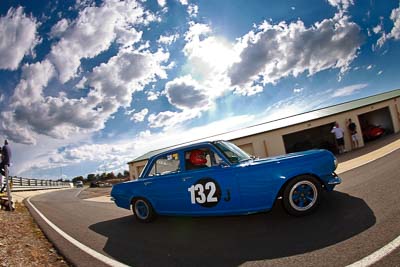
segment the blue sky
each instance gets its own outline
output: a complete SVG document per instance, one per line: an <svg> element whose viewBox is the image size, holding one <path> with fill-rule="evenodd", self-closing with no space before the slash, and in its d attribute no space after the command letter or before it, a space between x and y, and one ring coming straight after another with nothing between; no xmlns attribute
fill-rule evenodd
<svg viewBox="0 0 400 267"><path fill-rule="evenodd" d="M393 90L399 88L400 28L400 1L321 0L299 1L226 0L202 1L183 0L77 1L3 1L0 5L0 137L9 139L14 153L12 174L26 177L45 178L69 178L90 173L127 170L127 162L151 150L184 142L343 102Z"/></svg>

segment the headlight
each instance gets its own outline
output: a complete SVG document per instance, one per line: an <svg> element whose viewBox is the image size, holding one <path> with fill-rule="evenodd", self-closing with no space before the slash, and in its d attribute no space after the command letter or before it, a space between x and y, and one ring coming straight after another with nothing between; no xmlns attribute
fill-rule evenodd
<svg viewBox="0 0 400 267"><path fill-rule="evenodd" d="M335 171L338 166L338 161L336 157L334 157L334 161Z"/></svg>

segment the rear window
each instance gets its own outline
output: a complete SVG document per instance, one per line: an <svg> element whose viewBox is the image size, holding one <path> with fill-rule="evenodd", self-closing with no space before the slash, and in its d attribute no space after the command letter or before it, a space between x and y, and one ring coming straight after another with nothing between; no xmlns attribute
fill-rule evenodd
<svg viewBox="0 0 400 267"><path fill-rule="evenodd" d="M165 156L158 158L154 163L148 175L149 176L159 176L179 172L180 161L178 153L172 153L174 154L169 154Z"/></svg>

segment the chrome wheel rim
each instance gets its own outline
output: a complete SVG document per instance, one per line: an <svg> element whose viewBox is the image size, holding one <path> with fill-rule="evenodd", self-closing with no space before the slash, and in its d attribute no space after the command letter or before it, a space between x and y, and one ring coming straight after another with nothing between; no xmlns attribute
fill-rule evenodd
<svg viewBox="0 0 400 267"><path fill-rule="evenodd" d="M137 200L135 203L135 213L138 218L145 220L149 215L149 207L147 203L145 201L141 200Z"/></svg>
<svg viewBox="0 0 400 267"><path fill-rule="evenodd" d="M295 210L300 211L304 211L308 210L315 205L316 202L318 197L318 192L317 188L315 184L309 181L305 180L306 181L300 181L293 186L290 191L289 196L289 200L290 204Z"/></svg>

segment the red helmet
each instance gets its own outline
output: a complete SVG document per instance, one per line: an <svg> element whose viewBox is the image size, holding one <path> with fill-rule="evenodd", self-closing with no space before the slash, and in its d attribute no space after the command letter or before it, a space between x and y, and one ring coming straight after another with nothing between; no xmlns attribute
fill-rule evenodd
<svg viewBox="0 0 400 267"><path fill-rule="evenodd" d="M201 150L192 150L190 156L190 162L194 165L203 165L207 163L207 161L205 157L204 152Z"/></svg>

